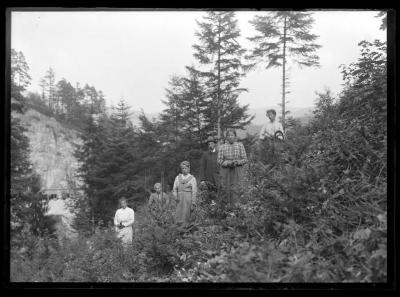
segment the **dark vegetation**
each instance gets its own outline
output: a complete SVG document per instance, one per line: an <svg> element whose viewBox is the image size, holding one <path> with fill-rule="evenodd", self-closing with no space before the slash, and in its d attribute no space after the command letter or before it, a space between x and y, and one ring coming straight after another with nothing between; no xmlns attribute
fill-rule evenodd
<svg viewBox="0 0 400 297"><path fill-rule="evenodd" d="M345 85L344 91L335 98L328 92L317 94L314 117L309 124L303 125L294 119L288 119L286 140L277 144L274 156L265 161L256 150L255 136L248 135L243 141L249 156L244 193L237 204L230 209L221 208L200 191L192 223L187 229L178 228L173 221L174 202L167 208L154 211L148 208L145 203L153 183L165 179L164 187L171 186L180 161L188 158L196 175L204 137L213 133L214 129L207 120L192 121L199 114L203 120L211 107L201 101L206 91L198 81L202 76L191 70L187 77L173 80L167 96L166 109L159 119L151 122L142 114L140 127L133 127L129 120L129 108L122 99L110 116L102 110L88 109L82 130L83 145L77 148L77 157L82 163L80 174L85 183L85 196L75 196L76 228L80 234L77 239L61 242L51 235L51 227L43 223L38 182L28 168L28 141L23 135L23 128L13 119L11 180L12 240L19 248L11 247L11 281L158 282L387 282L387 123L386 45L378 41L371 42L363 41L360 45L362 54L356 62L341 68ZM133 247L125 251L116 239L110 224L117 205L117 199L122 196L130 197L130 203L136 210ZM14 108L23 110L28 101L13 84ZM242 116L229 122L220 121L225 127L234 126L247 118L243 109ZM48 108L48 104L38 107L33 99L29 104L38 108ZM65 113L66 120L74 117Z"/></svg>

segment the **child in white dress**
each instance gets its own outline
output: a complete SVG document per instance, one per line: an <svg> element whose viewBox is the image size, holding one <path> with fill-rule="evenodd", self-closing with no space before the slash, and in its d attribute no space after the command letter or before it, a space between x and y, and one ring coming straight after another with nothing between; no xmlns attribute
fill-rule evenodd
<svg viewBox="0 0 400 297"><path fill-rule="evenodd" d="M132 226L134 222L134 210L128 207L126 197L125 199L124 197L119 200L121 208L118 209L115 214L114 221L115 228L117 233L117 237L121 239L124 245L128 245L132 244L132 239L133 233Z"/></svg>

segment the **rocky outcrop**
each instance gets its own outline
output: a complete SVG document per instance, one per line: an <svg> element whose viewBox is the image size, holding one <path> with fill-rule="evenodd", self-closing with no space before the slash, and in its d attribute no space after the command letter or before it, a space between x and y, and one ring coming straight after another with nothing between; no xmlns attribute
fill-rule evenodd
<svg viewBox="0 0 400 297"><path fill-rule="evenodd" d="M78 132L60 123L55 119L42 114L36 110L30 109L23 114L14 114L19 117L22 123L27 129L26 135L28 136L30 143L30 159L34 170L41 176L42 190L49 197L48 210L47 215L58 217L56 228L67 237L71 237L74 231L71 227L71 223L73 219L73 212L68 206L73 194L80 191L82 183L77 176L77 171L80 165L74 155L75 147L81 143L80 137Z"/></svg>
<svg viewBox="0 0 400 297"><path fill-rule="evenodd" d="M76 175L79 165L74 155L75 146L81 143L78 132L72 129L67 128L53 118L42 114L30 108L25 114L19 116L21 121L28 130L27 135L30 141L30 147L31 151L30 158L36 172L40 174L42 182L42 187L45 191L49 190L50 195L57 192L50 189L67 189L73 187L80 187L81 185Z"/></svg>

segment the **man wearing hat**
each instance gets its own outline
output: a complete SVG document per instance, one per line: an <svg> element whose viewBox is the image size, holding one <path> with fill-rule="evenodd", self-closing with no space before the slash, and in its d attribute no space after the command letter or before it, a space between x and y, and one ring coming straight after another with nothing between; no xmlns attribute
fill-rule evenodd
<svg viewBox="0 0 400 297"><path fill-rule="evenodd" d="M200 174L199 178L202 185L206 185L208 189L209 195L208 199L215 199L219 182L219 165L217 161L218 151L217 146L217 139L211 136L209 136L206 141L208 148L206 152L204 152L200 161Z"/></svg>

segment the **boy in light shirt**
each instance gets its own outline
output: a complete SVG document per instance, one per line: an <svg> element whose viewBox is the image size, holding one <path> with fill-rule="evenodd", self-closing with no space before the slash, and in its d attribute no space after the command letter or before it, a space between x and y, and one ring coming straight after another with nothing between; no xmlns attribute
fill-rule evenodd
<svg viewBox="0 0 400 297"><path fill-rule="evenodd" d="M285 136L284 130L282 124L276 120L276 112L273 108L266 111L266 116L268 117L268 121L264 124L260 132L259 141L259 156L260 160L265 161L263 162L269 163L276 160L274 155L280 151L280 145L275 140L284 140Z"/></svg>
<svg viewBox="0 0 400 297"><path fill-rule="evenodd" d="M267 137L270 138L274 138L276 133L276 132L281 131L284 137L284 132L282 124L280 122L276 121L276 112L274 109L270 109L266 111L266 116L270 119L263 126L260 132L259 140L263 140Z"/></svg>

